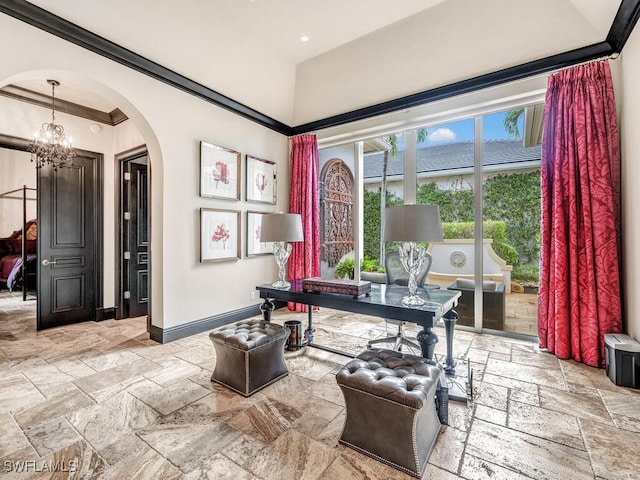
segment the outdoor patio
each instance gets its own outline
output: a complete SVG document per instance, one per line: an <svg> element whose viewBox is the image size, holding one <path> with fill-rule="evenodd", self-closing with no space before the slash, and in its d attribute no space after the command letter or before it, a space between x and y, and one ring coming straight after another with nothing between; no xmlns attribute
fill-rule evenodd
<svg viewBox="0 0 640 480"><path fill-rule="evenodd" d="M505 332L527 335L537 336L537 324L538 298L538 294L520 293L508 293L506 296L506 307Z"/></svg>

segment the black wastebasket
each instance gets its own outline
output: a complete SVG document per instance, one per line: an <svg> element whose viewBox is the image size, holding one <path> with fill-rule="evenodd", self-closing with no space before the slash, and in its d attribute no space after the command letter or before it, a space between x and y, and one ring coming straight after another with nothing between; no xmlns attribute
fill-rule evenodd
<svg viewBox="0 0 640 480"><path fill-rule="evenodd" d="M290 333L285 345L286 350L294 351L301 348L302 336L302 325L301 321L295 320L291 320L289 321L285 321L284 324L285 328L290 328Z"/></svg>

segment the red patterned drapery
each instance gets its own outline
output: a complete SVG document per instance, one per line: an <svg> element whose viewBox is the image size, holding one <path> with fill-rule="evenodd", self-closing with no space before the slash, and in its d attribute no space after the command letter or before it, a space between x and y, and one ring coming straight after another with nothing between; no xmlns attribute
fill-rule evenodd
<svg viewBox="0 0 640 480"><path fill-rule="evenodd" d="M317 141L315 135L300 135L291 139L290 170L290 195L289 212L301 214L303 227L304 241L294 243L288 266L288 279L299 279L320 276L320 229L319 206L319 165ZM289 309L301 312L306 311L306 305L289 302Z"/></svg>
<svg viewBox="0 0 640 480"><path fill-rule="evenodd" d="M613 86L608 62L600 61L564 70L550 77L546 95L544 134L542 150L541 182L542 194L541 271L539 299L538 328L540 346L562 359L572 359L596 367L605 366L604 334L622 331L620 269L621 255L620 194L620 167L618 133Z"/></svg>

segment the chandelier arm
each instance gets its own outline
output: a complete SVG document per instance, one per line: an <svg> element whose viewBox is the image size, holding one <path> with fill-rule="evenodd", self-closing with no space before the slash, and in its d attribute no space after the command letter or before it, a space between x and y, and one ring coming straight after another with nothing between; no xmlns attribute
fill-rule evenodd
<svg viewBox="0 0 640 480"><path fill-rule="evenodd" d="M66 137L63 126L55 124L55 87L60 84L55 80L46 80L52 86L52 123L42 123L41 131L37 133L31 146L31 161L35 162L37 170L47 165L51 165L54 171L61 167L73 166L72 160L75 155L75 152L71 145L71 141Z"/></svg>

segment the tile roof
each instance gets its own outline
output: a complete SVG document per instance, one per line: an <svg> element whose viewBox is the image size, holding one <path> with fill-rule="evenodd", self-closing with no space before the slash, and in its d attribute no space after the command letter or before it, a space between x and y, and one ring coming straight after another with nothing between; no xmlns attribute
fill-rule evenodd
<svg viewBox="0 0 640 480"><path fill-rule="evenodd" d="M417 172L422 173L473 168L474 160L474 143L470 141L449 143L420 148L417 151ZM541 146L525 148L521 140L491 140L484 142L484 166L490 166L512 164L535 161L539 161L541 157ZM374 178L382 176L383 152L367 155L364 162L364 178ZM389 157L387 176L403 175L404 151L399 151L397 157Z"/></svg>

